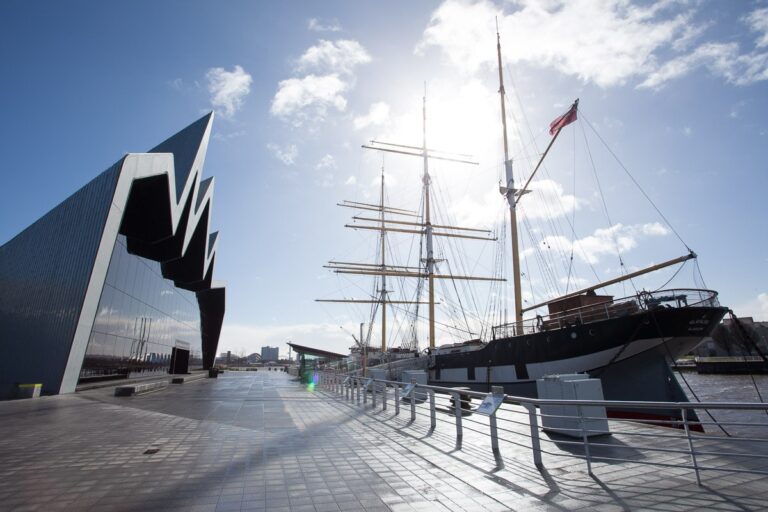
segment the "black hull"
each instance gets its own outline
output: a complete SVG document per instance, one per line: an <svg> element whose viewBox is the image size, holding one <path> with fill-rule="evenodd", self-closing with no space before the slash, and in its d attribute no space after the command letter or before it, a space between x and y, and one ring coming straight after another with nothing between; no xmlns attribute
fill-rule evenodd
<svg viewBox="0 0 768 512"><path fill-rule="evenodd" d="M448 387L467 387L476 391L489 392L491 386L503 386L506 394L537 398L536 379L552 374L585 373L601 380L605 400L636 401L687 402L687 398L671 371L669 363L690 351L709 335L728 310L721 307L683 307L640 312L622 317L569 326L564 328L490 341L485 347L473 351L451 354L435 354L433 366L429 370L430 384ZM610 416L660 421L679 421L682 417L678 409L639 410L616 409L608 411ZM692 414L688 420L697 421Z"/></svg>

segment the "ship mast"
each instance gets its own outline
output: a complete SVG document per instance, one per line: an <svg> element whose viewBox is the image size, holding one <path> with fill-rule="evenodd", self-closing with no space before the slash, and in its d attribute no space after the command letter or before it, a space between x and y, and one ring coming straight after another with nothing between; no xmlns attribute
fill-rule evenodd
<svg viewBox="0 0 768 512"><path fill-rule="evenodd" d="M423 216L419 216L414 212L389 206L384 204L384 175L382 169L382 184L380 205L346 201L338 204L340 206L378 212L378 218L360 216L356 215L352 218L364 224L346 224L348 228L380 231L382 235L380 244L381 264L374 264L332 261L326 267L337 273L346 274L382 276L382 288L378 291L380 295L375 300L361 299L315 299L319 302L374 303L382 304L382 349L385 349L386 331L386 304L428 304L429 347L434 348L436 344L435 327L435 300L434 279L472 280L477 281L506 281L502 278L471 276L448 274L439 274L435 273L434 237L448 237L492 241L496 239L489 230L445 225L434 225L431 221L429 159L435 159L477 165L468 155L428 149L426 137L426 85L422 107L422 146L413 146L372 140L369 145L363 144L363 148L386 152L421 157L423 162L423 199L425 208ZM385 261L385 232L392 232L424 235L426 243L426 258L421 261L419 267L395 265L387 265ZM426 279L428 283L428 301L395 301L387 299L386 276ZM385 218L385 214L409 217L421 217L421 222L412 222ZM468 232L482 234L478 235L466 234Z"/></svg>
<svg viewBox="0 0 768 512"><path fill-rule="evenodd" d="M497 25L497 50L499 81L500 86L499 91L500 96L503 133L504 160L506 183L506 187L501 187L501 192L506 197L510 210L510 217L512 252L515 316L515 332L521 335L523 318L519 248L517 217L513 169L513 163L509 156L505 101L505 92L503 80L500 37Z"/></svg>
<svg viewBox="0 0 768 512"><path fill-rule="evenodd" d="M697 257L695 253L689 250L689 254L616 278L608 280L560 297L553 298L523 309L522 300L518 231L516 205L524 194L531 192L528 188L547 155L557 139L564 126L574 121L580 100L575 100L568 112L554 121L550 126L550 132L553 136L530 175L521 189L514 189L513 163L508 154L508 145L507 128L500 39L497 22L497 55L499 79L499 89L501 108L506 186L499 187L501 194L505 196L509 205L511 230L515 307L514 333L518 335L523 334L523 313L568 298L573 297L633 278L641 275L692 259Z"/></svg>
<svg viewBox="0 0 768 512"><path fill-rule="evenodd" d="M382 164L381 175L380 206L381 206L380 216L381 224L380 243L381 261L381 269L383 273L386 270L385 259L385 236L386 238L385 223L384 192L385 182L384 167ZM381 329L381 347L382 355L386 350L386 331L387 319L386 315L387 311L386 300L387 289L386 288L386 274L382 273L381 279L380 299L382 308Z"/></svg>
<svg viewBox="0 0 768 512"><path fill-rule="evenodd" d="M424 222L427 252L426 265L426 270L428 282L428 294L429 342L429 348L435 348L435 314L434 291L434 272L433 229L431 224L430 203L430 179L428 165L428 157L426 139L426 83L423 99L423 141L422 145L423 165L423 187L425 210Z"/></svg>

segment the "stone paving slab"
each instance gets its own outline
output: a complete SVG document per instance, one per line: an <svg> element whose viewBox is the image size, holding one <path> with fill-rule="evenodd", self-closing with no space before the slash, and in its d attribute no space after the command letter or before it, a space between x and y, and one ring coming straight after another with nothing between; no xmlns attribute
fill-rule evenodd
<svg viewBox="0 0 768 512"><path fill-rule="evenodd" d="M112 397L111 388L91 390L76 394L0 403L0 510L199 511L323 511L504 510L759 510L768 502L768 481L756 475L737 475L705 480L705 487L697 487L690 471L624 463L595 465L595 477L587 474L583 461L561 456L556 444L544 458L546 470L541 472L532 465L528 448L507 442L502 443L503 469L492 456L482 425L464 424L478 432L466 431L463 449L455 451L454 426L443 414L434 433L428 431L428 417L420 416L411 425L407 406L396 418L391 400L387 411L366 409L323 390L309 391L281 372L228 372L215 379L207 379L136 397Z"/></svg>

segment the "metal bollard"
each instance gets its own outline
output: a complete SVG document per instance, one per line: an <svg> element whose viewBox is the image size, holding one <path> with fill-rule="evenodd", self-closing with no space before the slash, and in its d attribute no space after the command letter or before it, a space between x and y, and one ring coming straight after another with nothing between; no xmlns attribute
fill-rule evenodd
<svg viewBox="0 0 768 512"><path fill-rule="evenodd" d="M411 422L415 422L416 418L416 412L415 410L416 406L416 402L415 397L417 388L414 388L414 389L411 394L410 399L411 418ZM415 379L412 379L412 382L415 382Z"/></svg>
<svg viewBox="0 0 768 512"><path fill-rule="evenodd" d="M395 412L395 416L399 415L400 411L400 387L397 383L394 387L394 394Z"/></svg>
<svg viewBox="0 0 768 512"><path fill-rule="evenodd" d="M461 449L462 445L463 432L462 421L461 394L457 392L458 393L451 393L454 398L455 411L456 425L456 449Z"/></svg>

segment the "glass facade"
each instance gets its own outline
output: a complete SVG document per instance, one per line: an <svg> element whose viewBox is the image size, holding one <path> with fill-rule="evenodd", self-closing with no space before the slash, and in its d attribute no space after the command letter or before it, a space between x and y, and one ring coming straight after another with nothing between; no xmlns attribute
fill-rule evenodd
<svg viewBox="0 0 768 512"><path fill-rule="evenodd" d="M189 369L202 368L200 312L195 293L175 287L173 281L163 278L160 263L128 254L125 236L119 235L116 241L83 364L80 377L119 376L137 376L147 372L167 372L170 366L171 354L174 347L189 351Z"/></svg>

